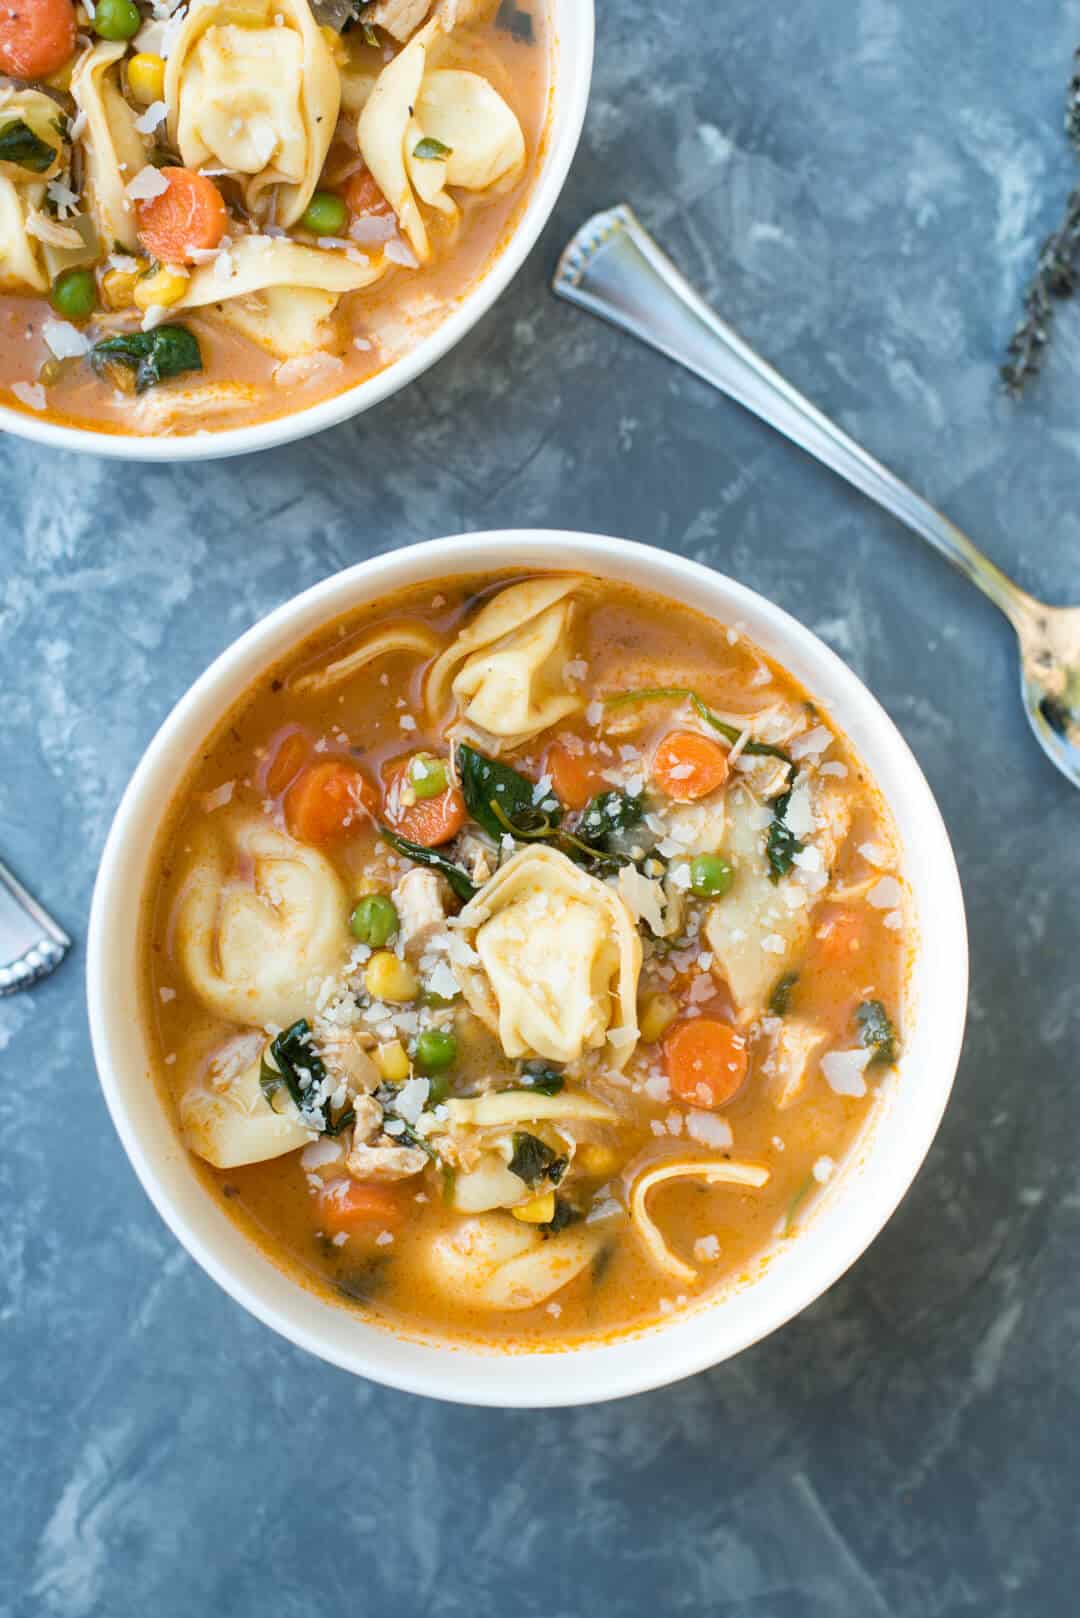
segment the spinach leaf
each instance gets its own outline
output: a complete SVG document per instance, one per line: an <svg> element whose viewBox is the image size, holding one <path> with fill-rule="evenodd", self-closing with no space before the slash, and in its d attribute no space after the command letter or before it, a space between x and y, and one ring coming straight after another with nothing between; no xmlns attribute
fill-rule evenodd
<svg viewBox="0 0 1080 1618"><path fill-rule="evenodd" d="M592 1286L596 1288L601 1285L609 1269L615 1254L615 1244L609 1241L598 1247L592 1258L590 1269Z"/></svg>
<svg viewBox="0 0 1080 1618"><path fill-rule="evenodd" d="M584 1216L581 1211L564 1198L556 1198L555 1209L552 1219L543 1224L539 1228L549 1233L556 1234L568 1226L581 1220Z"/></svg>
<svg viewBox="0 0 1080 1618"><path fill-rule="evenodd" d="M383 1107L384 1119L394 1119L399 1127L386 1132L394 1142L417 1148L427 1156L430 1162L438 1168L442 1176L444 1198L448 1203L452 1197L456 1171L426 1137L420 1134L396 1109L397 1086L385 1082L374 1091L374 1099Z"/></svg>
<svg viewBox="0 0 1080 1618"><path fill-rule="evenodd" d="M790 803L793 788L789 788L781 797L775 800L772 820L769 825L766 846L766 852L770 870L770 880L776 883L793 868L795 855L802 851L805 845L787 826L785 816Z"/></svg>
<svg viewBox="0 0 1080 1618"><path fill-rule="evenodd" d="M549 1176L555 1184L560 1179L567 1165L565 1158L560 1159L557 1154L547 1143L535 1136L523 1131L516 1131L513 1136L513 1153L508 1166L510 1170L532 1188L542 1179Z"/></svg>
<svg viewBox="0 0 1080 1618"><path fill-rule="evenodd" d="M323 1090L328 1077L324 1063L313 1045L310 1026L306 1019L299 1019L275 1038L263 1056L260 1072L260 1088L269 1106L276 1111L274 1097L283 1086L294 1103L304 1126L331 1137L339 1135L355 1121L355 1114L352 1108L345 1109L336 1120L332 1119L329 1100L323 1099L311 1105L308 1097Z"/></svg>
<svg viewBox="0 0 1080 1618"><path fill-rule="evenodd" d="M135 392L139 393L165 380L188 371L201 371L203 367L198 339L185 326L165 324L148 331L133 332L102 340L91 349L91 364L98 375L107 375L109 364L120 364L135 372Z"/></svg>
<svg viewBox="0 0 1080 1618"><path fill-rule="evenodd" d="M387 1279L386 1272L390 1261L387 1257L379 1256L359 1264L351 1263L349 1268L339 1275L334 1284L338 1294L349 1301L360 1304L367 1304L381 1291ZM331 1255L340 1255L341 1250L332 1248Z"/></svg>
<svg viewBox="0 0 1080 1618"><path fill-rule="evenodd" d="M868 1000L858 1007L855 1016L861 1044L873 1052L870 1065L892 1065L897 1060L899 1044L895 1028L882 1002L878 1000Z"/></svg>
<svg viewBox="0 0 1080 1618"><path fill-rule="evenodd" d="M613 788L596 796L587 805L577 829L580 836L589 846L603 853L614 853L613 839L640 824L644 816L644 808L641 794L634 796Z"/></svg>
<svg viewBox="0 0 1080 1618"><path fill-rule="evenodd" d="M799 1186L789 1203L786 1213L783 1235L787 1235L791 1233L797 1215L805 1199L812 1189L815 1183L815 1177L811 1171Z"/></svg>
<svg viewBox="0 0 1080 1618"><path fill-rule="evenodd" d="M790 1008L792 993L798 981L799 974L793 972L782 975L774 987L768 1003L768 1011L773 1015L781 1018L785 1016Z"/></svg>
<svg viewBox="0 0 1080 1618"><path fill-rule="evenodd" d="M8 162L34 173L43 173L51 166L57 155L57 150L39 137L27 123L19 118L5 124L0 131L0 161Z"/></svg>
<svg viewBox="0 0 1080 1618"><path fill-rule="evenodd" d="M452 154L452 148L435 138L430 136L420 139L413 149L413 157L422 160L439 160L447 158Z"/></svg>
<svg viewBox="0 0 1080 1618"><path fill-rule="evenodd" d="M467 744L460 744L457 750L456 763L463 796L470 816L498 842L504 833L546 836L562 819L562 806L551 791L536 801L535 784L506 764L486 756Z"/></svg>
<svg viewBox="0 0 1080 1618"><path fill-rule="evenodd" d="M398 835L384 825L379 825L379 832L382 838L399 853L419 864L425 865L440 872L446 879L455 895L464 902L471 900L478 890L463 868L454 864L436 850L415 843Z"/></svg>
<svg viewBox="0 0 1080 1618"><path fill-rule="evenodd" d="M561 1091L565 1082L563 1075L547 1065L537 1062L525 1063L518 1082L509 1088L531 1091L552 1097Z"/></svg>
<svg viewBox="0 0 1080 1618"><path fill-rule="evenodd" d="M530 45L534 44L535 37L532 17L530 13L516 5L515 0L502 0L496 18L496 27L508 31L515 42Z"/></svg>
<svg viewBox="0 0 1080 1618"><path fill-rule="evenodd" d="M714 729L732 743L736 742L742 733L741 729L722 720L707 705L699 695L689 688L671 687L656 687L615 693L603 700L605 706L619 707L638 702L657 700L677 700L689 702L697 714ZM785 762L795 772L790 757L782 748L763 742L749 741L742 750L746 755L775 757Z"/></svg>

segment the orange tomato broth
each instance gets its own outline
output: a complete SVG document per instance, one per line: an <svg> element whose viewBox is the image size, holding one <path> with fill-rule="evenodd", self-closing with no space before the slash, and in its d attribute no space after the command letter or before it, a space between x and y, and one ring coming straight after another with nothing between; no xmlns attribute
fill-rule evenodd
<svg viewBox="0 0 1080 1618"><path fill-rule="evenodd" d="M688 1101L656 1094L664 1038L639 1046L626 1071L630 1084L598 1082L590 1087L619 1110L617 1127L584 1128L590 1144L601 1148L596 1175L578 1175L573 1188L586 1201L608 1193L625 1202L628 1164L652 1165L668 1156L747 1161L767 1167L770 1177L762 1190L685 1179L654 1189L648 1207L670 1249L698 1271L692 1282L659 1270L625 1215L600 1223L595 1259L568 1286L530 1309L492 1312L432 1283L426 1260L430 1244L462 1217L446 1204L435 1170L392 1187L406 1211L387 1242L378 1222L335 1245L320 1216L319 1177L303 1172L297 1154L221 1171L191 1156L204 1188L269 1259L306 1288L413 1338L488 1344L506 1350L547 1350L642 1329L753 1277L780 1243L793 1239L834 1166L838 1172L873 1115L886 1070L869 1067L865 1097L837 1094L816 1067L795 1105L776 1106L767 1062L778 1019L746 1028L750 1072L731 1099L707 1116L729 1123L734 1143L717 1148L687 1138ZM254 685L208 740L178 788L160 837L143 913L144 1005L155 1056L155 1080L174 1105L192 1075L184 1050L203 1050L230 1031L186 985L175 951L176 916L190 851L227 787L230 813L242 808L284 828L286 791L268 795L267 778L284 743L300 734L324 756L347 759L377 784L387 763L418 750L446 756L446 736L426 727L419 694L429 656L399 652L359 672L340 689L298 693L296 679L335 660L375 626L407 619L431 627L446 645L504 578L467 578L428 583L349 614L311 637ZM688 608L621 584L593 579L574 621L573 654L584 663L590 707L508 754L507 762L536 781L550 745L581 746L598 770L629 745L646 761L666 733L687 725L688 711L671 702L595 712L596 698L631 688L689 686L714 709L751 715L780 699L805 711L808 724L833 729L796 682L741 635ZM797 963L792 1005L798 1016L821 1026L839 1049L855 1046L854 1013L869 997L883 1002L901 1034L912 934L865 900L866 883L880 875L860 850L895 839L891 816L867 772L843 737L834 732L829 757L848 771L838 785L851 801L851 822ZM638 1008L660 991L707 1018L734 1021L733 998L721 974L675 952L676 967L661 953L642 967ZM323 846L352 902L364 891L389 891L406 862L397 861L362 814L343 835ZM456 1033L460 1055L449 1076L452 1096L518 1073L488 1029L460 999L442 1021ZM863 923L855 946L829 950L831 922L841 908ZM841 906L829 896L836 888L856 893ZM401 713L417 716L417 729L402 731ZM292 763L304 755L293 741Z"/></svg>

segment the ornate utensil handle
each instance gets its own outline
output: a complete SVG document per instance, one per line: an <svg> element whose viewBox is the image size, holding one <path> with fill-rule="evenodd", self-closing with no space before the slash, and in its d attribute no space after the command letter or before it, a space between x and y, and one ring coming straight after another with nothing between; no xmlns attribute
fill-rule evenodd
<svg viewBox="0 0 1080 1618"><path fill-rule="evenodd" d="M847 436L760 357L698 295L625 204L588 219L564 251L553 284L556 294L603 318L674 359L792 440L908 525L978 586L1016 624L1031 611L1033 600L984 556L960 529Z"/></svg>
<svg viewBox="0 0 1080 1618"><path fill-rule="evenodd" d="M33 898L4 864L0 861L0 997L28 986L52 972L64 957L71 945L70 938Z"/></svg>

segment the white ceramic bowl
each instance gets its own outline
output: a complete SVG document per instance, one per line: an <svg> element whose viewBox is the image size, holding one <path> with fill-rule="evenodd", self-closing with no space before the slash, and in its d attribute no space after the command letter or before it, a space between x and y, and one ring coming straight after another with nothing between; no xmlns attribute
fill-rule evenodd
<svg viewBox="0 0 1080 1618"><path fill-rule="evenodd" d="M150 745L121 802L106 845L94 896L88 946L88 999L95 1056L109 1109L133 1165L164 1220L204 1269L253 1314L291 1340L341 1367L396 1387L462 1402L508 1406L550 1406L602 1400L662 1385L726 1359L781 1325L817 1298L858 1258L897 1206L925 1158L949 1095L961 1046L967 996L967 949L962 897L948 837L926 780L895 726L854 674L815 636L768 600L696 563L637 544L571 533L514 531L445 539L403 549L339 573L277 609L227 649L179 702ZM201 1185L149 1073L150 1055L139 1012L136 918L157 832L178 778L222 716L262 673L313 631L346 610L419 582L476 570L577 569L645 587L744 628L751 637L795 675L848 736L873 773L896 818L921 941L913 974L904 1056L859 1146L797 1237L784 1243L754 1282L637 1336L554 1354L508 1354L407 1341L305 1291L274 1267L237 1229Z"/></svg>
<svg viewBox="0 0 1080 1618"><path fill-rule="evenodd" d="M55 424L0 404L0 430L54 447L126 460L165 462L209 460L262 450L306 437L366 411L420 375L458 343L501 294L524 261L554 209L579 141L588 101L594 47L594 0L550 0L554 22L551 117L542 165L516 229L493 264L439 326L390 367L338 396L262 423L208 434L150 438L99 432Z"/></svg>

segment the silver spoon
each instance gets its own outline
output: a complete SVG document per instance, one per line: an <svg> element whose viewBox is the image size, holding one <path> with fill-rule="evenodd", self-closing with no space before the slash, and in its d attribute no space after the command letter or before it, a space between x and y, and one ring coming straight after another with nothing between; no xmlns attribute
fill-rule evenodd
<svg viewBox="0 0 1080 1618"><path fill-rule="evenodd" d="M962 531L841 431L756 354L701 299L625 204L588 219L563 252L553 283L555 294L605 319L676 360L768 423L843 477L914 530L981 589L1007 617L1019 638L1022 698L1029 723L1046 755L1074 785L1080 786L1080 607L1053 608L1032 598L983 555Z"/></svg>

